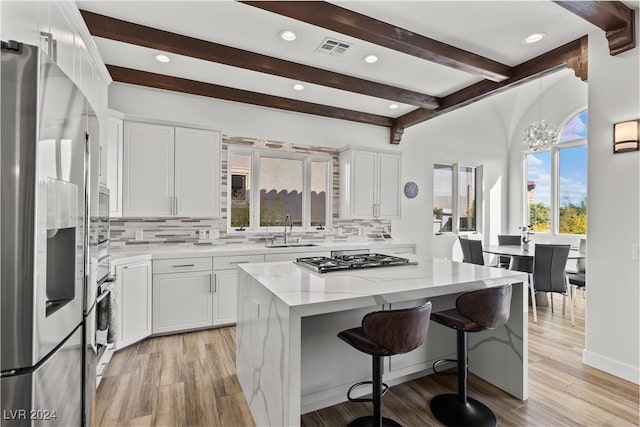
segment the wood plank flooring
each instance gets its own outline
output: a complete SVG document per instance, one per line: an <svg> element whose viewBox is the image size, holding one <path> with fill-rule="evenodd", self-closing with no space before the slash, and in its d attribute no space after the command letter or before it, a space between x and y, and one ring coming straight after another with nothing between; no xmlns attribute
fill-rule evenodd
<svg viewBox="0 0 640 427"><path fill-rule="evenodd" d="M114 355L97 392L96 419L99 426L253 426L253 421L235 374L235 327L228 327L160 337L154 337L120 351ZM496 413L499 425L520 426L639 426L639 386L581 364L584 341L584 296L579 292L577 298L575 329L570 325L568 307L566 315L562 315L562 297L555 296L555 313L548 307L538 307L538 323L529 322L529 401L519 401L472 375L469 380L469 394L483 401ZM428 402L434 395L457 390L456 375L432 375L392 387L383 400L383 414L407 426L439 425L430 412ZM302 426L344 426L354 418L372 413L370 404L347 402L303 415L301 421Z"/></svg>

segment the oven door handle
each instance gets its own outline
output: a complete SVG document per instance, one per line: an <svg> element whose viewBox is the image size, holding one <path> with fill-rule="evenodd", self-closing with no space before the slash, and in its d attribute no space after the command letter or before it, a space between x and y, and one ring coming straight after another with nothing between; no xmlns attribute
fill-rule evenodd
<svg viewBox="0 0 640 427"><path fill-rule="evenodd" d="M96 300L96 304L99 303L108 296L111 292L111 290L109 289L104 291L99 295L97 296Z"/></svg>

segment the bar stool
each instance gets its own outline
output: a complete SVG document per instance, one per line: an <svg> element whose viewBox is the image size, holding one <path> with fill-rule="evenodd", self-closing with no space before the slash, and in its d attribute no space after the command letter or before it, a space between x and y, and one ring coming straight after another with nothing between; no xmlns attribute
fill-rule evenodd
<svg viewBox="0 0 640 427"><path fill-rule="evenodd" d="M467 396L468 355L467 350L467 333L496 328L505 324L509 320L512 289L511 284L499 287L484 289L465 293L459 296L456 301L456 308L434 313L431 320L457 330L457 352L458 394L442 394L434 397L429 404L434 417L447 426L495 426L497 421L493 412L481 402Z"/></svg>
<svg viewBox="0 0 640 427"><path fill-rule="evenodd" d="M400 424L388 418L382 417L381 410L382 397L388 389L387 385L382 383L382 357L409 352L420 346L426 339L432 307L430 302L426 302L423 306L406 309L379 311L371 312L365 315L362 320L362 326L338 332L338 337L359 351L371 355L373 360L372 381L359 382L350 387L347 396L349 401L356 402L373 402L373 416L360 417L352 421L348 426L400 426ZM351 398L351 391L364 384L372 384L372 398Z"/></svg>

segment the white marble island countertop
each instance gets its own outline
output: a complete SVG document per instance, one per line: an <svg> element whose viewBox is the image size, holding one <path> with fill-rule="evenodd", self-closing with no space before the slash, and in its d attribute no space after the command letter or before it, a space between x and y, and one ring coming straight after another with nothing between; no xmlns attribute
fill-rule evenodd
<svg viewBox="0 0 640 427"><path fill-rule="evenodd" d="M527 338L527 274L519 272L440 259L427 259L406 255L418 265L408 265L318 273L289 261L238 265L238 298L236 336L236 372L256 424L274 426L299 426L301 414L344 401L351 384L370 379L370 357L354 350L335 336L342 330L357 326L365 314L375 310L403 308L420 305L429 299L435 311L453 307L457 296L464 292L513 283L510 319L503 327L473 334L469 337L470 371L521 400L527 400L528 355ZM424 345L408 354L391 356L385 363L383 381L393 385L430 373L434 360L455 356L455 332L435 324L430 330Z"/></svg>
<svg viewBox="0 0 640 427"><path fill-rule="evenodd" d="M440 259L426 259L411 255L402 255L419 264L413 265L338 271L323 273L316 272L291 262L283 262L260 264L246 264L239 267L259 282L286 305L295 309L303 316L330 312L366 306L387 304L396 302L462 292L511 283L527 281L527 275L520 272L496 268L491 268Z"/></svg>

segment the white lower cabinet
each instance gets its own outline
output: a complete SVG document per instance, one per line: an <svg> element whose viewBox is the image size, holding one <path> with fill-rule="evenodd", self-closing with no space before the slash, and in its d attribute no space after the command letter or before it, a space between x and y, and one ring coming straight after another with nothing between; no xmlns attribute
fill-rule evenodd
<svg viewBox="0 0 640 427"><path fill-rule="evenodd" d="M215 282L214 303L214 317L213 321L214 325L219 325L232 323L236 323L237 305L237 274L236 270L222 270L214 273Z"/></svg>
<svg viewBox="0 0 640 427"><path fill-rule="evenodd" d="M212 324L213 287L212 272L208 271L154 274L153 281L153 333L157 334L206 327Z"/></svg>
<svg viewBox="0 0 640 427"><path fill-rule="evenodd" d="M265 255L242 255L238 256L226 256L214 257L213 261L214 275L214 289L213 302L214 306L213 315L213 325L216 326L235 323L237 312L237 265L248 263L262 263L265 259Z"/></svg>
<svg viewBox="0 0 640 427"><path fill-rule="evenodd" d="M116 266L117 288L118 317L120 325L120 332L116 342L116 348L119 349L148 337L152 334L151 260L120 265Z"/></svg>

